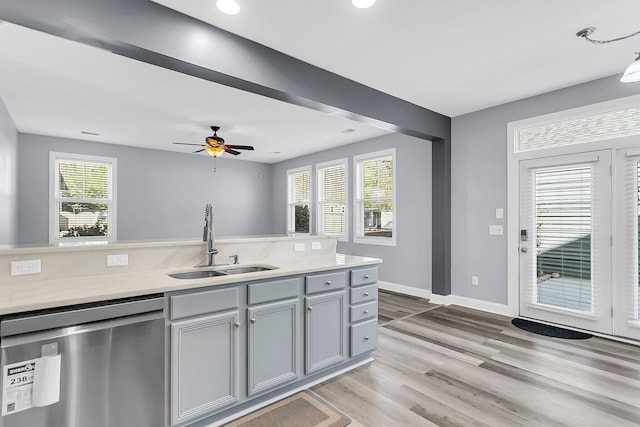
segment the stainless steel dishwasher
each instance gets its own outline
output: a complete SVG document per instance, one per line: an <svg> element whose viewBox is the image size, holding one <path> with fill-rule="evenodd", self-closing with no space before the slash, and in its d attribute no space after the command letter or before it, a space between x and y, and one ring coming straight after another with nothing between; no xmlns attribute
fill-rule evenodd
<svg viewBox="0 0 640 427"><path fill-rule="evenodd" d="M0 322L2 412L0 427L164 427L164 297L160 294L137 298L131 298L4 316Z"/></svg>

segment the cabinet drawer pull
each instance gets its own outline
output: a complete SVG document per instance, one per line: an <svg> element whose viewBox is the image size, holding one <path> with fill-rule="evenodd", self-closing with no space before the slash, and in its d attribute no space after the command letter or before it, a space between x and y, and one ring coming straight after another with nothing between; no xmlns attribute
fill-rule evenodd
<svg viewBox="0 0 640 427"><path fill-rule="evenodd" d="M325 285L330 285L333 283L331 281L327 281L326 280Z"/></svg>
<svg viewBox="0 0 640 427"><path fill-rule="evenodd" d="M367 315L368 313L369 315L369 310L364 310L363 314Z"/></svg>
<svg viewBox="0 0 640 427"><path fill-rule="evenodd" d="M364 337L364 340L367 341L369 340L369 337Z"/></svg>
<svg viewBox="0 0 640 427"><path fill-rule="evenodd" d="M235 322L234 325L235 327L239 327L242 325L238 322Z"/></svg>
<svg viewBox="0 0 640 427"><path fill-rule="evenodd" d="M251 323L255 323L256 321L256 319L255 318L251 318L250 321Z"/></svg>
<svg viewBox="0 0 640 427"><path fill-rule="evenodd" d="M308 308L308 311L312 311L313 309L310 305Z"/></svg>
<svg viewBox="0 0 640 427"><path fill-rule="evenodd" d="M369 275L365 275L364 278L366 280L370 278L370 276Z"/></svg>
<svg viewBox="0 0 640 427"><path fill-rule="evenodd" d="M366 297L370 296L369 295L368 291L367 293L366 291L363 295Z"/></svg>

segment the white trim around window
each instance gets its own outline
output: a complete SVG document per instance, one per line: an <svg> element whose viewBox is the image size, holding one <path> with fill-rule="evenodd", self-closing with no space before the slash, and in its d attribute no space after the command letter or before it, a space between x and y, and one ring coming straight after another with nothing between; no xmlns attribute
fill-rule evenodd
<svg viewBox="0 0 640 427"><path fill-rule="evenodd" d="M348 191L349 187L348 170L348 162L347 158L340 159L316 164L317 190L317 206L316 210L317 216L317 234L336 237L338 241L348 242Z"/></svg>
<svg viewBox="0 0 640 427"><path fill-rule="evenodd" d="M312 167L309 165L303 167L287 170L286 174L287 184L286 230L288 234L310 234L312 222L311 204L312 192ZM306 231L301 231L299 226L297 230L295 222L296 212L296 208L303 208L307 207L306 211L308 215L308 225Z"/></svg>
<svg viewBox="0 0 640 427"><path fill-rule="evenodd" d="M353 165L355 177L354 194L354 224L353 239L354 243L390 246L396 246L397 227L396 178L396 163L395 148L354 156ZM374 182L365 183L365 170L367 165L374 170L378 170L378 176ZM383 171L381 161L390 161L391 167L390 175L391 181L390 190L388 181L389 177L389 171ZM365 185L369 185L369 190L365 192Z"/></svg>
<svg viewBox="0 0 640 427"><path fill-rule="evenodd" d="M49 243L62 245L95 244L105 243L116 240L117 232L117 178L117 158L57 152L51 151L49 155L50 170L49 185ZM98 196L87 190L86 181L82 192L74 194L64 194L66 190L60 188L60 163L70 163L107 166L104 175L103 194ZM63 217L70 222L68 226L72 227L71 220L76 220L75 229L86 227L87 225L99 228L106 234L93 236L82 235L74 237L68 236L62 237L60 230L60 222ZM87 206L106 205L105 211L95 212L88 212L82 209ZM73 212L62 211L62 204L68 205L73 202ZM87 217L82 220L75 217L83 214ZM76 213L76 204L79 208Z"/></svg>

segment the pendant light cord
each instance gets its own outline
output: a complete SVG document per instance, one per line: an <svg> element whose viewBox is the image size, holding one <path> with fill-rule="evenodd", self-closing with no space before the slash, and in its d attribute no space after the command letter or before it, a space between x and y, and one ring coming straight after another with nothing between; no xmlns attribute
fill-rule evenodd
<svg viewBox="0 0 640 427"><path fill-rule="evenodd" d="M581 37L590 42L594 44L605 44L618 41L624 40L632 37L636 35L640 34L640 31L638 31L628 35L612 39L606 40L599 40L591 39L589 36L595 31L595 27L588 27L576 33L576 36Z"/></svg>

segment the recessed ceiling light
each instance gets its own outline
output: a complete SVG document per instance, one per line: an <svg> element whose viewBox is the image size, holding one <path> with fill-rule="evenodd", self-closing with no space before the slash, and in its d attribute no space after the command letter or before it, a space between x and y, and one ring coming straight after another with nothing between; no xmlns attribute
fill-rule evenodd
<svg viewBox="0 0 640 427"><path fill-rule="evenodd" d="M240 5L234 0L217 0L216 5L219 10L225 14L234 15L240 12Z"/></svg>
<svg viewBox="0 0 640 427"><path fill-rule="evenodd" d="M272 151L271 154L281 154L281 152L279 151Z"/></svg>
<svg viewBox="0 0 640 427"><path fill-rule="evenodd" d="M352 0L353 7L354 6L358 8L368 8L372 6L375 2L377 0Z"/></svg>
<svg viewBox="0 0 640 427"><path fill-rule="evenodd" d="M346 129L341 132L344 134L346 134L351 133L357 131L354 129L348 128L350 129Z"/></svg>
<svg viewBox="0 0 640 427"><path fill-rule="evenodd" d="M98 136L101 134L97 133L88 131L81 131L82 134L94 136Z"/></svg>

